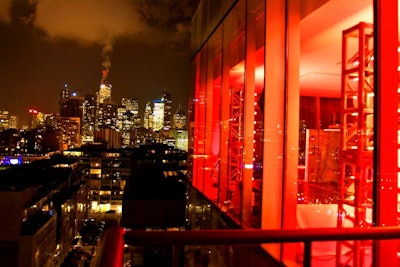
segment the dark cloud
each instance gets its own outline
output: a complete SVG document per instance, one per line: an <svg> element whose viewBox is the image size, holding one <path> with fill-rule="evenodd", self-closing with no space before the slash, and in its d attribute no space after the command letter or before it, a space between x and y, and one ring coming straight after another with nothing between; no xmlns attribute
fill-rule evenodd
<svg viewBox="0 0 400 267"><path fill-rule="evenodd" d="M76 38L83 41L102 43L109 45L118 37L137 33L141 31L145 30L145 26L141 21L139 15L131 4L130 0L62 0L38 0L36 6L36 11L34 25L42 29L51 36L58 37L67 37Z"/></svg>
<svg viewBox="0 0 400 267"><path fill-rule="evenodd" d="M0 1L0 22L11 22L11 17L10 13L11 7L11 0L2 0L4 1Z"/></svg>
<svg viewBox="0 0 400 267"><path fill-rule="evenodd" d="M56 112L58 95L64 83L69 83L71 87L85 93L94 93L97 89L104 69L110 70L109 80L113 85L113 99L118 102L122 96L138 98L143 105L148 101L161 96L163 88L171 92L177 104L186 105L189 87L189 73L190 21L197 0L22 0L0 0L0 37L2 41L0 68L0 94L7 97L0 99L0 109L4 108L19 115L32 105L46 112Z"/></svg>

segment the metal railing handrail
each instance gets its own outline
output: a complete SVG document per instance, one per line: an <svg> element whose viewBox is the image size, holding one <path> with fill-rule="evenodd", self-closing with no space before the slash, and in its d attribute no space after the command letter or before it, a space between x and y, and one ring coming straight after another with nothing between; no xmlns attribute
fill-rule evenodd
<svg viewBox="0 0 400 267"><path fill-rule="evenodd" d="M311 243L318 241L333 241L356 240L379 240L400 239L400 227L394 226L389 226L385 227L355 228L319 228L297 229L278 229L274 230L254 229L225 229L176 231L152 231L132 230L126 229L123 231L113 231L122 235L126 244L135 246L168 245L211 245L234 244L257 244L280 243L289 243L300 242L304 243L304 252L303 265L307 267L311 266Z"/></svg>

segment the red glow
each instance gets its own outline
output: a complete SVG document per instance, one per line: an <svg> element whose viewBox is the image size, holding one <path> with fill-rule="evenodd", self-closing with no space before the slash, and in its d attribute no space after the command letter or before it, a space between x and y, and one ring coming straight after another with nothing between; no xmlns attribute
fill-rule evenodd
<svg viewBox="0 0 400 267"><path fill-rule="evenodd" d="M29 113L37 114L39 112L37 110L30 108L29 111Z"/></svg>
<svg viewBox="0 0 400 267"><path fill-rule="evenodd" d="M104 242L104 248L103 246L99 267L118 267L123 266L124 246L124 239L125 229L118 227L114 227L116 228L111 228L107 231Z"/></svg>

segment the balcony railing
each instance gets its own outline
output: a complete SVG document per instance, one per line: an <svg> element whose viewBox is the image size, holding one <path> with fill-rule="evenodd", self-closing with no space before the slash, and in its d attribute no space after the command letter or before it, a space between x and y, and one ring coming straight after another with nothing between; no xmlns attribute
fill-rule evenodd
<svg viewBox="0 0 400 267"><path fill-rule="evenodd" d="M120 227L116 227L108 230L105 237L102 250L108 253L101 253L98 266L122 267L123 263L124 244L135 246L150 246L169 245L173 246L192 245L214 245L235 244L239 245L244 244L300 243L304 243L303 260L303 266L307 267L311 267L312 243L322 241L368 240L380 241L378 240L400 239L400 227L394 227L351 228L322 228L282 230L259 230L255 229L237 230L201 230L179 231L150 231L126 230Z"/></svg>

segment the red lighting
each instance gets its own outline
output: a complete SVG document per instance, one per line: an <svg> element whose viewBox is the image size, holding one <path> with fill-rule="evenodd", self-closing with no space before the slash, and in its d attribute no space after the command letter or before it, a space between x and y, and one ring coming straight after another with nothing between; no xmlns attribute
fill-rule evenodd
<svg viewBox="0 0 400 267"><path fill-rule="evenodd" d="M29 113L37 114L39 112L35 109L30 108L29 111Z"/></svg>

